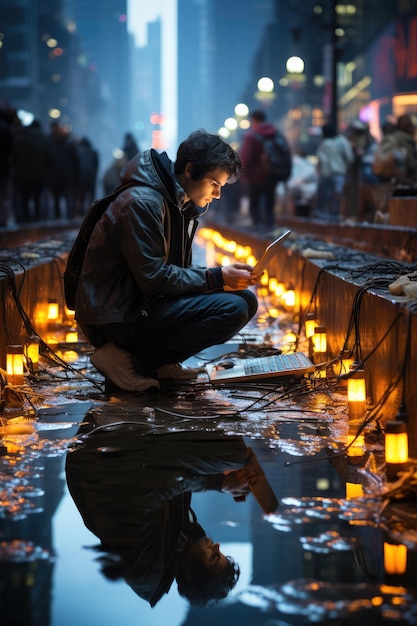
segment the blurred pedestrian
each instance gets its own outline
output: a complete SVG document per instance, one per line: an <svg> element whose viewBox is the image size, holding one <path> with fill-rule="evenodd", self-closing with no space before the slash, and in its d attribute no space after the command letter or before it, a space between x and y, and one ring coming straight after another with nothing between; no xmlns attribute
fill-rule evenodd
<svg viewBox="0 0 417 626"><path fill-rule="evenodd" d="M398 118L394 128L384 134L374 153L373 168L374 173L378 176L381 182L376 188L377 194L377 209L375 213L375 223L387 223L389 218L388 207L388 200L393 191L395 186L410 187L414 185L417 180L417 159L415 135L415 128L412 119L409 115L403 115Z"/></svg>
<svg viewBox="0 0 417 626"><path fill-rule="evenodd" d="M402 115L398 119L395 127L392 132L384 135L379 145L374 154L374 163L373 165L374 173L388 180L394 179L397 184L412 184L416 181L417 175L417 159L414 123L409 115Z"/></svg>
<svg viewBox="0 0 417 626"><path fill-rule="evenodd" d="M366 221L371 223L374 221L376 213L384 209L387 197L392 188L392 184L390 180L382 176L375 174L374 169L375 154L380 144L376 139L369 142L362 157L361 164L361 173L359 193L358 212L358 222ZM395 124L389 121L382 123L381 129L382 137L384 137L395 130Z"/></svg>
<svg viewBox="0 0 417 626"><path fill-rule="evenodd" d="M121 184L121 180L120 176L122 171L124 167L128 162L126 157L123 152L123 156L114 159L110 165L107 168L104 173L102 181L103 187L104 195L108 195L117 187Z"/></svg>
<svg viewBox="0 0 417 626"><path fill-rule="evenodd" d="M329 221L338 222L341 218L341 212L348 169L353 162L354 158L353 150L349 141L343 134L338 134L333 124L329 123L325 123L322 128L322 132L323 138L319 145L317 150L319 182L318 181L317 202L315 212L315 217Z"/></svg>
<svg viewBox="0 0 417 626"><path fill-rule="evenodd" d="M13 178L16 195L16 221L22 223L30 221L37 221L47 216L47 190L48 172L51 165L51 156L48 138L42 129L40 121L35 119L29 126L22 126L15 134L13 150Z"/></svg>
<svg viewBox="0 0 417 626"><path fill-rule="evenodd" d="M266 121L266 113L261 110L253 110L250 116L251 128L244 137L240 156L244 167L243 181L246 185L249 199L249 210L253 225L255 229L270 229L274 227L275 217L276 188L279 181L287 181L291 173L291 155L285 138L274 125ZM283 145L283 155L286 160L286 173L281 176L271 169L266 156L264 141L272 139Z"/></svg>
<svg viewBox="0 0 417 626"><path fill-rule="evenodd" d="M314 208L316 197L318 182L318 175L316 167L307 157L303 149L297 149L293 155L293 164L291 176L287 184L289 201L292 206L292 213L300 217L310 217L310 213Z"/></svg>
<svg viewBox="0 0 417 626"><path fill-rule="evenodd" d="M11 214L12 198L12 182L11 178L12 172L12 156L14 136L13 133L13 126L15 121L16 111L5 101L0 101L0 227L6 227L8 224L8 220Z"/></svg>
<svg viewBox="0 0 417 626"><path fill-rule="evenodd" d="M345 217L357 222L359 211L359 205L361 200L361 196L363 180L363 160L365 155L369 149L371 144L376 142L370 132L368 124L359 119L354 119L348 126L345 134L350 142L352 149L354 158L348 169L345 190Z"/></svg>
<svg viewBox="0 0 417 626"><path fill-rule="evenodd" d="M96 195L96 183L99 164L98 152L93 147L91 142L87 137L83 137L80 141L76 143L76 148L78 157L79 175L76 182L76 216L84 216Z"/></svg>
<svg viewBox="0 0 417 626"><path fill-rule="evenodd" d="M56 121L51 124L51 130L49 138L49 142L52 160L51 164L49 180L49 186L52 194L54 216L57 220L62 216L63 204L65 207L67 220L75 218L75 196L76 182L79 176L79 163L77 151L75 145L66 129L61 127Z"/></svg>
<svg viewBox="0 0 417 626"><path fill-rule="evenodd" d="M139 153L140 149L132 133L126 133L124 137L124 143L122 149L126 157L127 161L129 161Z"/></svg>

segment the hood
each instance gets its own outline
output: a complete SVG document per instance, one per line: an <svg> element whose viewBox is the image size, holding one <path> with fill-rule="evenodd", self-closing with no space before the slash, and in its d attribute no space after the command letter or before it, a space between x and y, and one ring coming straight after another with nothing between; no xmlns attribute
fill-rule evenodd
<svg viewBox="0 0 417 626"><path fill-rule="evenodd" d="M161 544L161 554L157 555L153 554L147 555L146 552L141 554L139 559L133 566L130 571L125 577L126 582L136 594L147 601L152 608L156 605L163 596L168 593L175 579L178 563L178 559L179 553L183 548L187 540L184 534L180 532L177 545L169 556L167 562L164 562ZM144 562L148 567L142 566Z"/></svg>
<svg viewBox="0 0 417 626"><path fill-rule="evenodd" d="M157 191L171 203L178 205L180 209L184 206L185 196L185 192L179 184L173 172L173 164L165 152L159 153L152 149L141 152L136 155L125 165L120 174L122 184L129 183L135 181L140 185L145 185Z"/></svg>
<svg viewBox="0 0 417 626"><path fill-rule="evenodd" d="M260 124L256 128L255 132L264 137L274 137L277 132L277 131L276 127L272 124L268 122L264 122Z"/></svg>

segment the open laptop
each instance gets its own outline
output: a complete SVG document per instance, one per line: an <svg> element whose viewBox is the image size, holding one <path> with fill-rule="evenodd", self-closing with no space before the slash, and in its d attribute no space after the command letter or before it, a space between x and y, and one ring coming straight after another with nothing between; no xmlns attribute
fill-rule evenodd
<svg viewBox="0 0 417 626"><path fill-rule="evenodd" d="M225 360L215 364L210 364L206 366L210 382L214 384L225 384L239 382L254 382L282 377L291 378L295 378L300 377L307 373L315 371L315 365L301 352L294 352L263 357L247 358L234 358Z"/></svg>
<svg viewBox="0 0 417 626"><path fill-rule="evenodd" d="M256 264L254 268L253 273L258 277L260 277L273 257L276 253L278 248L291 232L291 230L287 230L280 236L267 246L258 262Z"/></svg>

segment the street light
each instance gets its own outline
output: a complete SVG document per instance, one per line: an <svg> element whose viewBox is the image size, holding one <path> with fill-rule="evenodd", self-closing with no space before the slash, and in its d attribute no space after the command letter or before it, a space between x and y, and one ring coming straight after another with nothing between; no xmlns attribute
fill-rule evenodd
<svg viewBox="0 0 417 626"><path fill-rule="evenodd" d="M240 130L247 130L250 126L250 122L248 118L249 112L249 107L244 103L239 103L234 107L234 111Z"/></svg>
<svg viewBox="0 0 417 626"><path fill-rule="evenodd" d="M302 58L298 56L292 56L287 59L286 64L286 69L289 74L302 74L304 70L304 62Z"/></svg>
<svg viewBox="0 0 417 626"><path fill-rule="evenodd" d="M224 122L224 127L231 132L236 131L236 130L238 127L238 123L236 119L232 117L228 117Z"/></svg>
<svg viewBox="0 0 417 626"><path fill-rule="evenodd" d="M234 111L235 115L239 118L243 118L247 116L249 113L249 107L244 103L239 103L235 106Z"/></svg>
<svg viewBox="0 0 417 626"><path fill-rule="evenodd" d="M274 92L274 82L268 77L263 77L258 80L257 85L258 91L254 95L256 99L260 101L265 105L269 104L277 96Z"/></svg>

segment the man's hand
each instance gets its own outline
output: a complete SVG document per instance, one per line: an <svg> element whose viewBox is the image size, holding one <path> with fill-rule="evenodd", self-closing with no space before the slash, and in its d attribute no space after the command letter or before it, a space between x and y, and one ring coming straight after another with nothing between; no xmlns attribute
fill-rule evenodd
<svg viewBox="0 0 417 626"><path fill-rule="evenodd" d="M231 494L236 501L244 501L251 490L251 484L255 483L260 476L264 475L263 470L259 464L255 455L249 447L248 449L248 459L246 467L236 470L227 470L223 472L224 475L222 487L222 492Z"/></svg>
<svg viewBox="0 0 417 626"><path fill-rule="evenodd" d="M259 278L252 274L253 268L251 265L239 263L234 263L226 266L222 266L222 274L224 282L224 291L230 291L243 290L257 283Z"/></svg>
<svg viewBox="0 0 417 626"><path fill-rule="evenodd" d="M243 468L238 470L228 472L224 475L222 488L222 492L230 494L237 501L244 501L250 492L250 481L254 475L249 468Z"/></svg>

